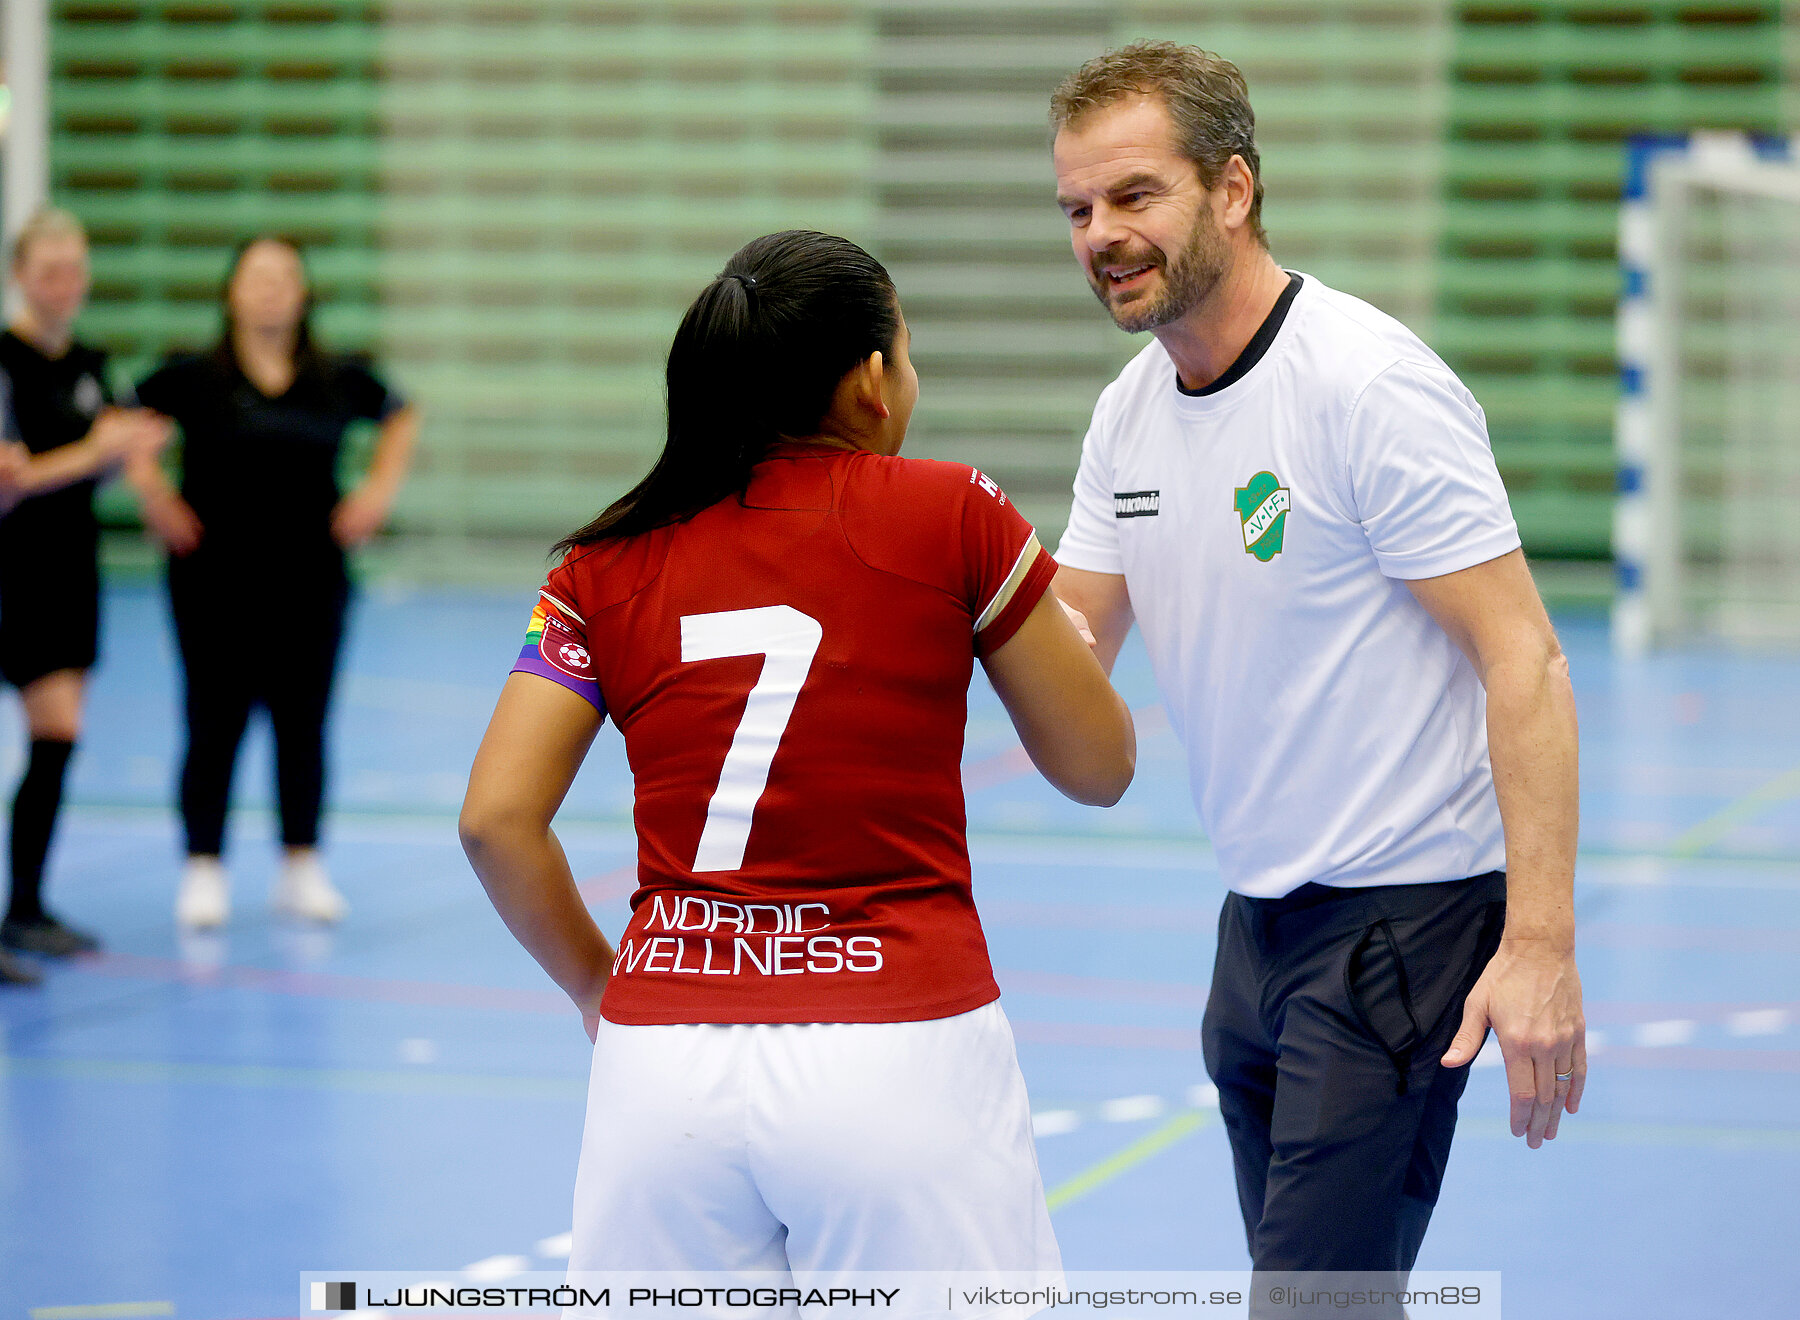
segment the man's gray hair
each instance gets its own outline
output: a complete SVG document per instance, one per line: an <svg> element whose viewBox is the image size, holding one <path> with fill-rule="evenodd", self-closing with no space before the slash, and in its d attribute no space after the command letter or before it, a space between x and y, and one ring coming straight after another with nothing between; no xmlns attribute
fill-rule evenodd
<svg viewBox="0 0 1800 1320"><path fill-rule="evenodd" d="M1177 152L1194 163L1204 186L1215 187L1233 154L1244 159L1254 181L1249 223L1253 235L1265 249L1268 243L1261 222L1263 184L1246 81L1234 63L1198 47L1148 39L1097 56L1066 77L1051 96L1050 117L1053 133L1078 124L1084 118L1132 95L1158 97L1167 108L1175 131Z"/></svg>

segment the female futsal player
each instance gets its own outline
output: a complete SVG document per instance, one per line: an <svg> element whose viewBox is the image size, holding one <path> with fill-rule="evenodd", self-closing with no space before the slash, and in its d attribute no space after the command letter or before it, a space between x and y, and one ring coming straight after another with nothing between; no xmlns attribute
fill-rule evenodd
<svg viewBox="0 0 1800 1320"><path fill-rule="evenodd" d="M178 421L183 439L179 493L153 463L132 465L146 521L169 552L168 590L184 673L187 744L179 789L188 858L175 906L178 922L188 928L217 927L229 918L229 886L221 859L232 769L251 709L266 707L274 733L284 862L272 899L278 911L319 922L338 921L347 907L317 855L325 766L325 723L350 589L345 552L380 530L403 480L417 432L417 415L359 360L326 354L315 344L310 325L311 298L300 250L287 239L261 236L239 249L223 291L223 334L206 355L174 357L139 386L140 402ZM339 488L337 469L346 431L362 418L381 423L368 474L347 496Z"/></svg>
<svg viewBox="0 0 1800 1320"><path fill-rule="evenodd" d="M571 1270L1054 1270L1059 1263L1034 1154L1027 1101L971 895L960 768L971 667L980 658L1038 768L1075 800L1110 805L1129 785L1136 751L1130 715L1047 587L1055 564L999 487L969 466L897 458L918 389L894 287L880 263L843 238L788 231L747 244L689 308L668 354L666 449L641 484L565 541L475 763L461 822L465 847L502 919L579 1008L596 1043L576 1197ZM549 823L606 714L619 725L635 777L639 888L616 954L585 909Z"/></svg>
<svg viewBox="0 0 1800 1320"><path fill-rule="evenodd" d="M13 803L10 836L10 894L0 936L0 982L31 983L38 974L5 948L61 957L97 948L95 937L56 918L42 903L42 877L62 798L65 773L80 735L86 674L97 658L99 611L98 527L93 507L94 486L134 452L151 459L167 438L167 425L149 413L112 407L103 352L74 340L71 326L85 303L90 281L86 237L79 222L67 212L46 209L29 220L14 240L10 270L21 295L19 312L0 336L0 403L9 442L0 470L0 676L20 691L31 747Z"/></svg>

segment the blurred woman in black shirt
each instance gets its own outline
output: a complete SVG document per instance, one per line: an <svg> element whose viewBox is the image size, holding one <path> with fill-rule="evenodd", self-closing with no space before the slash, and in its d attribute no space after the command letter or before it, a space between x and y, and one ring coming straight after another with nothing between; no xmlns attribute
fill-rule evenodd
<svg viewBox="0 0 1800 1320"><path fill-rule="evenodd" d="M229 889L221 857L232 768L252 708L266 708L274 734L284 862L272 901L284 913L320 921L339 920L346 907L317 853L325 767L325 722L349 592L345 551L369 539L385 523L406 471L417 432L417 415L359 360L321 352L310 333L311 298L299 248L287 239L261 236L240 248L224 287L222 338L209 354L173 357L138 386L139 401L179 422L183 436L179 490L151 462L131 465L147 524L169 552L168 587L184 672L187 745L179 787L188 858L175 908L178 921L189 929L223 925L229 914ZM337 470L346 430L364 418L381 426L367 475L350 493L340 492Z"/></svg>
<svg viewBox="0 0 1800 1320"><path fill-rule="evenodd" d="M65 212L45 209L28 221L14 241L10 270L22 297L20 310L0 336L0 589L0 677L20 691L30 740L30 753L11 808L9 902L0 929L0 983L31 983L37 973L7 949L60 957L97 948L96 938L61 921L42 904L43 872L61 803L66 770L80 735L86 676L98 655L100 574L93 497L95 486L135 451L150 460L168 437L167 423L145 412L116 408L108 386L105 353L74 340L71 327L86 301L90 281L86 237L77 219Z"/></svg>

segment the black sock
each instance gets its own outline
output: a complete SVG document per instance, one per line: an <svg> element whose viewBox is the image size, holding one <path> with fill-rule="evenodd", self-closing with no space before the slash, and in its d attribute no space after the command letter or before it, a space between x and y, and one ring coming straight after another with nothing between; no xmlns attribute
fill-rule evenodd
<svg viewBox="0 0 1800 1320"><path fill-rule="evenodd" d="M74 743L53 739L34 739L30 745L30 760L13 802L10 843L11 888L6 920L39 921L44 914L41 902L43 871L62 798L66 767L74 750Z"/></svg>

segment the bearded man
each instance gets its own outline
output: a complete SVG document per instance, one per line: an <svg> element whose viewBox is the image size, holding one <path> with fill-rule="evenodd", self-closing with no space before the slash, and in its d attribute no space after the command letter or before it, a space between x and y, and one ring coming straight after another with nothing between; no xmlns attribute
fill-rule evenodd
<svg viewBox="0 0 1800 1320"><path fill-rule="evenodd" d="M1054 590L1086 618L1109 669L1133 620L1140 626L1227 887L1202 1043L1229 1135L1252 1265L1260 1271L1379 1271L1404 1285L1437 1199L1468 1068L1491 1026L1505 1058L1513 1132L1536 1150L1578 1106L1587 1068L1571 899L1577 825L1577 729L1567 666L1528 571L1478 403L1448 367L1407 328L1368 304L1274 262L1260 220L1263 186L1246 83L1234 65L1198 48L1146 42L1102 55L1067 77L1052 99L1056 187L1080 268L1118 326L1154 337L1099 398L1083 450ZM1252 1315L1291 1314L1260 1291ZM1397 1300L1356 1313L1399 1317Z"/></svg>

